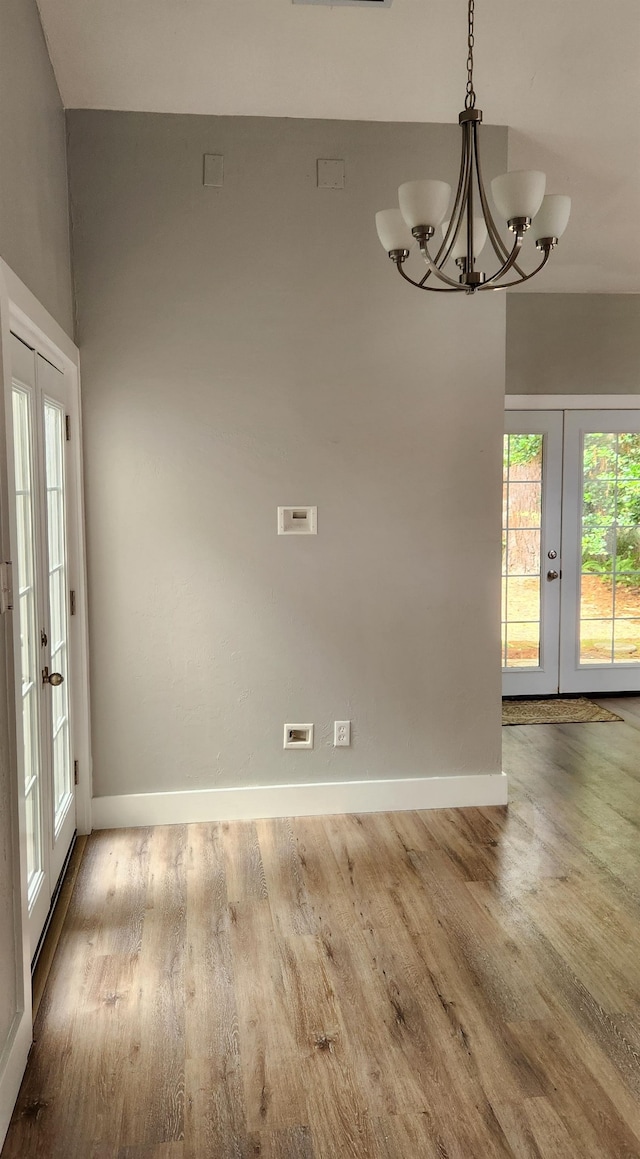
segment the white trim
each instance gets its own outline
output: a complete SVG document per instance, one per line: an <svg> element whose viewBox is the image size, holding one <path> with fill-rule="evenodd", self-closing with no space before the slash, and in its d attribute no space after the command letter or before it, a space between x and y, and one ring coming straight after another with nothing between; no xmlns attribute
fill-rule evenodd
<svg viewBox="0 0 640 1159"><path fill-rule="evenodd" d="M93 799L93 824L95 829L101 829L210 821L245 820L286 817L503 805L508 803L508 777L503 773L497 774L460 775L420 778L280 785L184 791L99 797Z"/></svg>
<svg viewBox="0 0 640 1159"><path fill-rule="evenodd" d="M89 640L87 594L88 582L87 578L82 423L82 410L79 355L70 386L73 397L71 440L68 445L67 462L69 478L69 492L74 501L69 513L68 532L70 553L73 569L70 573L70 585L76 593L75 614L70 621L70 638L74 675L74 756L78 761L78 783L76 787L76 825L79 834L91 834L92 766L90 700Z"/></svg>
<svg viewBox="0 0 640 1159"><path fill-rule="evenodd" d="M604 409L609 410L616 409L640 409L640 386L638 394L584 394L580 395L576 394L505 395L505 410L579 410Z"/></svg>
<svg viewBox="0 0 640 1159"><path fill-rule="evenodd" d="M0 267L10 305L12 321L22 325L35 336L42 345L42 353L60 368L60 357L65 358L73 364L77 365L78 349L60 325L4 261L0 259Z"/></svg>
<svg viewBox="0 0 640 1159"><path fill-rule="evenodd" d="M32 1033L31 1010L29 1006L29 1010L17 1011L5 1047L0 1058L0 1149L5 1138L18 1096L32 1041Z"/></svg>
<svg viewBox="0 0 640 1159"><path fill-rule="evenodd" d="M7 613L5 628L5 649L0 655L0 668L3 672L7 696L0 708L0 726L8 737L3 759L8 761L10 773L11 833L11 859L6 866L12 888L14 908L15 971L16 1007L13 1022L5 1043L0 1043L0 1146L4 1138L18 1093L32 1038L32 1007L26 857L26 819L24 794L18 791L14 648L19 639L12 614ZM10 417L12 371L10 324L10 302L7 289L7 267L0 259L0 385L2 392L0 403L0 549L4 560L11 559L11 527L15 520L15 505L8 499L12 491L8 480L13 478L13 460L12 443L7 439Z"/></svg>

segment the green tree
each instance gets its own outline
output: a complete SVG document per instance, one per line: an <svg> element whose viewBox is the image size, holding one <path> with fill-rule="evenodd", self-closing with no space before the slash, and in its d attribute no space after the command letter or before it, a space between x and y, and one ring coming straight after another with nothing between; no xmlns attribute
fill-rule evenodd
<svg viewBox="0 0 640 1159"><path fill-rule="evenodd" d="M628 573L640 572L640 434L587 434L584 443L583 527L582 551L584 571L609 574L615 571L622 581L628 575L628 581L637 584L639 578Z"/></svg>

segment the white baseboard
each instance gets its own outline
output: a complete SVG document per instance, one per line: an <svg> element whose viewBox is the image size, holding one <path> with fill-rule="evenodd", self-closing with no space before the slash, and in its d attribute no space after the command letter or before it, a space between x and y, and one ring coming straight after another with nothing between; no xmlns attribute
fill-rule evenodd
<svg viewBox="0 0 640 1159"><path fill-rule="evenodd" d="M26 1011L19 1011L16 1015L5 1047L0 1058L0 1150L4 1141L18 1096L32 1041L32 1030L31 1019Z"/></svg>
<svg viewBox="0 0 640 1159"><path fill-rule="evenodd" d="M262 819L266 818L501 805L508 802L508 785L506 773L309 784L279 785L95 797L92 803L92 828L98 829L209 821Z"/></svg>

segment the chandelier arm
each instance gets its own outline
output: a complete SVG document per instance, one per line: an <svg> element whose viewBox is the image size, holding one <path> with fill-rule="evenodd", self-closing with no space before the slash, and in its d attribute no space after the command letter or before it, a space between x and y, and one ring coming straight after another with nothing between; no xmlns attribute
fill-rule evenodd
<svg viewBox="0 0 640 1159"><path fill-rule="evenodd" d="M457 290L463 288L459 282L454 280L444 273L443 269L436 266L428 250L426 240L420 243L420 249L423 257L429 268L430 272L436 275L436 277L443 281L450 286Z"/></svg>
<svg viewBox="0 0 640 1159"><path fill-rule="evenodd" d="M508 248L502 239L495 224L489 205L483 181L477 137L477 128L474 124L475 148L475 157L477 181L479 189L481 205L490 240L497 257L502 261L508 258L509 253ZM523 277L527 276L520 266L515 264L516 271Z"/></svg>
<svg viewBox="0 0 640 1159"><path fill-rule="evenodd" d="M476 163L476 172L483 215L487 226L489 238L495 253L500 261L504 261L508 256L508 249L501 237L497 228L490 209L483 181L479 149L476 141L475 161Z"/></svg>
<svg viewBox="0 0 640 1159"><path fill-rule="evenodd" d="M485 281L483 285L491 286L496 284L515 264L516 260L519 255L525 235L521 232L517 232L512 250L507 259L499 270Z"/></svg>
<svg viewBox="0 0 640 1159"><path fill-rule="evenodd" d="M494 285L487 283L479 287L479 291L485 289L495 291L518 286L531 279L543 269L549 260L552 250L550 246L545 252L542 260L534 270L527 274L516 280L498 285Z"/></svg>
<svg viewBox="0 0 640 1159"><path fill-rule="evenodd" d="M461 209L468 186L471 165L470 158L468 123L461 125L463 131L460 172L457 190L446 234L433 262L441 269L448 259L459 232L463 215Z"/></svg>
<svg viewBox="0 0 640 1159"><path fill-rule="evenodd" d="M423 279L419 282L415 281L406 274L403 268L402 261L397 261L396 267L403 278L413 286L426 291L439 292L455 292L463 287L456 286L453 290L443 286L428 286L424 284L426 278L430 276L432 270L429 270Z"/></svg>
<svg viewBox="0 0 640 1159"><path fill-rule="evenodd" d="M443 268L458 237L464 216L464 205L466 204L473 175L470 136L467 127L463 126L463 142L460 177L453 209L446 235L434 260L427 250L426 239L420 242L420 251L429 268L423 280L424 282L432 273L458 291L461 285L443 272Z"/></svg>
<svg viewBox="0 0 640 1159"><path fill-rule="evenodd" d="M465 274L473 274L475 265L474 242L474 207L473 184L474 154L477 150L477 140L474 128L470 133L470 174L465 198L466 206L466 259ZM470 0L470 9L473 1Z"/></svg>

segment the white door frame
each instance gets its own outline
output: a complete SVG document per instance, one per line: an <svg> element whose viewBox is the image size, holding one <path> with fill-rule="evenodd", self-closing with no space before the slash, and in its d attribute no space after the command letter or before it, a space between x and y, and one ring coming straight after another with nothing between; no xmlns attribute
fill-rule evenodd
<svg viewBox="0 0 640 1159"><path fill-rule="evenodd" d="M72 562L69 575L70 585L76 593L76 613L73 619L72 659L77 688L73 737L74 751L79 763L79 778L76 795L77 829L80 834L91 833L92 766L91 757L86 557L84 499L82 486L83 470L79 350L65 332L4 262L0 260L0 315L4 334L5 326L24 341L38 350L64 374L70 389L71 405L70 415L72 436L68 452L67 465L71 500L68 513L69 554ZM7 406L11 406L11 391L6 389L11 380L10 370L7 380L5 366L5 445L8 425ZM6 285L6 299L1 291L2 274ZM12 448L9 465L13 471ZM14 513L9 510L9 523Z"/></svg>
<svg viewBox="0 0 640 1159"><path fill-rule="evenodd" d="M629 394L609 395L605 394L539 395L505 395L505 410L588 410L592 409L603 410L629 410L640 409L640 380L638 394Z"/></svg>
<svg viewBox="0 0 640 1159"><path fill-rule="evenodd" d="M11 561L16 532L15 511L9 479L13 481L11 335L11 331L39 351L64 374L70 387L72 436L68 459L70 494L79 498L69 506L70 583L77 595L71 649L78 693L73 732L74 754L79 761L76 803L77 828L79 833L91 832L92 775L89 702L89 675L86 564L84 523L79 351L68 335L4 261L0 259L0 380L5 402L0 408L0 548L2 561ZM17 708L14 656L19 640L18 616L6 613L6 650L0 657L7 689L7 703L0 705L0 727L5 724L8 741L5 753L0 755L10 763L12 795L13 896L20 901L15 907L16 971L16 1013L7 1044L0 1043L0 1146L5 1135L18 1094L32 1039L31 972L31 950L29 942L25 844L26 828L24 797L20 793L16 774L17 760L16 718Z"/></svg>
<svg viewBox="0 0 640 1159"><path fill-rule="evenodd" d="M509 395L505 395L505 411L587 411L612 412L610 425L616 425L612 415L619 411L631 411L640 412L640 392L635 394ZM594 691L594 673L598 668L576 669L575 658L562 642L559 681L560 689L566 688L570 683L573 691ZM575 618L578 597L575 591L569 591L564 585L562 598L563 614L565 618ZM563 532L563 552L566 562L575 564L576 546L571 528L564 527ZM575 455L575 448L568 445L565 432L564 459L570 454ZM578 475L576 462L574 475Z"/></svg>

